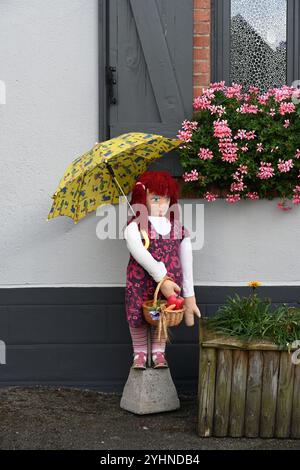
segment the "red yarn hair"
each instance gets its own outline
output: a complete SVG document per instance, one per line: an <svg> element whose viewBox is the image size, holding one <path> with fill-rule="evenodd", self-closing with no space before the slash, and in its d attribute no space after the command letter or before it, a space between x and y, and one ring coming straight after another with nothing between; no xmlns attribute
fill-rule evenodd
<svg viewBox="0 0 300 470"><path fill-rule="evenodd" d="M138 204L142 204L146 206L147 189L152 193L162 196L170 196L170 203L169 208L174 204L178 204L179 188L178 183L171 175L168 171L146 171L139 176L135 184L132 189L132 193L130 203L131 205ZM166 217L170 216L171 221L174 217L174 213L168 210ZM136 217L132 216L128 223L129 223ZM136 214L140 211L135 210ZM143 184L137 184L138 182Z"/></svg>

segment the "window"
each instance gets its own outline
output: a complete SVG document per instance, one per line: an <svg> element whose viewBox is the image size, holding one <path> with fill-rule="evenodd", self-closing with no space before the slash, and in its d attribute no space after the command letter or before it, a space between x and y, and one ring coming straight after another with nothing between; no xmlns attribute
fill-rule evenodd
<svg viewBox="0 0 300 470"><path fill-rule="evenodd" d="M294 0L237 0L213 0L212 67L212 81L224 80L228 85L233 82L242 84L246 90L251 85L258 86L263 92L270 88L286 84L290 85L295 81L300 79L299 60L300 49L299 44L299 29L300 13L299 2Z"/></svg>

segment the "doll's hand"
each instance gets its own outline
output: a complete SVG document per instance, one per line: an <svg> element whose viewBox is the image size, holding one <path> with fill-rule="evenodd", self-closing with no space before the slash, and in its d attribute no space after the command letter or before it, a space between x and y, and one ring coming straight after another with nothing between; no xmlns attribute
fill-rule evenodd
<svg viewBox="0 0 300 470"><path fill-rule="evenodd" d="M164 281L161 286L160 289L163 295L166 299L172 295L176 295L177 296L180 292L181 289L180 288L176 283L171 280L168 279Z"/></svg>
<svg viewBox="0 0 300 470"><path fill-rule="evenodd" d="M193 326L194 324L194 315L195 315L199 318L201 318L201 313L196 303L195 295L190 297L185 297L184 308L185 324L188 326Z"/></svg>

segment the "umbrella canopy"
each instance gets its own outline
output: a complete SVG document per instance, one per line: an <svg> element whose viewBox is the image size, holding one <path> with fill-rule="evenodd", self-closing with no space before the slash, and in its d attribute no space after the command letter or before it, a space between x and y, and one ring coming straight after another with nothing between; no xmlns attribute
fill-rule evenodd
<svg viewBox="0 0 300 470"><path fill-rule="evenodd" d="M93 148L77 158L69 165L56 190L52 197L53 201L51 209L48 215L48 220L58 216L67 216L72 218L76 223L99 206L103 204L118 204L121 192L124 196L130 192L138 176L145 171L152 161L182 144L180 140L172 139L159 135L133 132L124 134L104 142L95 144Z"/></svg>

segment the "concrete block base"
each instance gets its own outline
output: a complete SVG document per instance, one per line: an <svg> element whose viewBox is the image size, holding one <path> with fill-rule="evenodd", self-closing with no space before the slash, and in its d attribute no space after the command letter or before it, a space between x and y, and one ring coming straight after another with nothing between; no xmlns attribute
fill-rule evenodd
<svg viewBox="0 0 300 470"><path fill-rule="evenodd" d="M180 408L180 403L175 386L172 379L169 368L159 369L154 369L149 367L144 370L138 370L131 368L127 381L124 388L120 404L120 407L126 410L139 415L163 412L168 411L175 410Z"/></svg>

